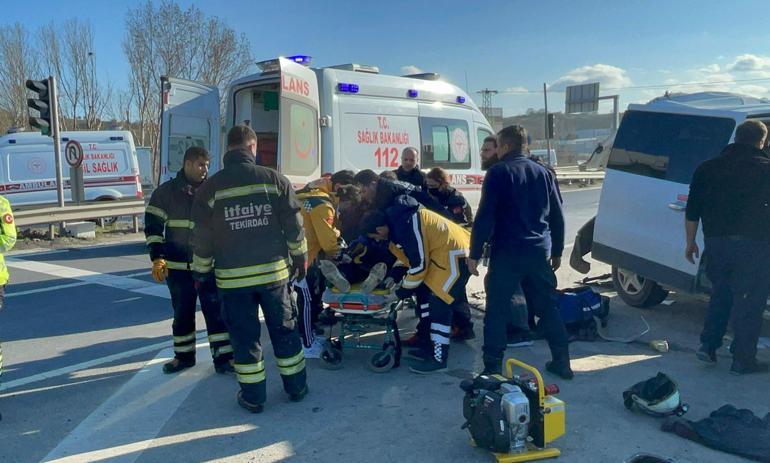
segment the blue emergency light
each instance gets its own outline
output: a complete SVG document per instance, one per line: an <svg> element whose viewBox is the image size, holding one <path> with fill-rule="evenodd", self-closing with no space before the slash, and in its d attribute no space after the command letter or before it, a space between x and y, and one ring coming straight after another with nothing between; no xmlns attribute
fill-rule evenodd
<svg viewBox="0 0 770 463"><path fill-rule="evenodd" d="M311 56L305 55L293 55L295 56L290 56L286 58L297 63L305 66L309 66L311 64L312 58Z"/></svg>
<svg viewBox="0 0 770 463"><path fill-rule="evenodd" d="M407 93L408 97L413 98L417 98L418 94L418 91L413 89L409 89Z"/></svg>
<svg viewBox="0 0 770 463"><path fill-rule="evenodd" d="M354 94L359 92L359 87L357 84L345 83L338 83L338 84L337 88L339 92L344 93L352 93Z"/></svg>
<svg viewBox="0 0 770 463"><path fill-rule="evenodd" d="M456 101L460 104L464 104L466 100L465 97L461 96L457 96Z"/></svg>

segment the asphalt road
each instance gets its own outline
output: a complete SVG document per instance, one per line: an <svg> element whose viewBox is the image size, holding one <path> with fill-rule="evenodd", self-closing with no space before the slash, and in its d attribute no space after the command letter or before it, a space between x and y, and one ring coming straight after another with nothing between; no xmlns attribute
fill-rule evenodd
<svg viewBox="0 0 770 463"><path fill-rule="evenodd" d="M332 372L318 367L318 360L308 360L311 394L299 405L287 402L268 346L268 401L263 415L249 415L235 404L235 377L216 375L209 359L202 319L198 313L198 366L174 377L162 375L160 366L171 357L170 310L167 288L152 282L142 241L51 251L15 253L8 260L13 282L8 286L7 307L0 315L0 328L5 364L0 391L0 462L72 461L147 462L190 461L276 462L288 460L305 462L493 461L489 453L471 447L462 425L460 380L480 369L481 312L475 313L477 340L452 345L449 374L420 377L403 368L377 375L364 368L371 352L347 351L344 369ZM674 294L672 306L644 313L653 331L637 344L573 343L572 351L578 376L572 383L560 383L568 409L567 435L555 443L563 450L562 462L618 462L641 450L669 455L682 462L739 461L661 432L657 420L628 413L621 405L621 390L662 370L675 376L698 418L727 402L756 408L757 415L767 413L766 378L734 378L727 375L728 358L720 358L720 368L707 372L692 362L703 304ZM581 224L595 212L599 189L565 191L568 244ZM639 311L627 307L614 298L610 328L618 335L639 329ZM548 355L542 340L530 348L512 350L508 353L541 368ZM665 355L652 351L644 343L653 338L668 338L673 350ZM565 268L558 275L564 287L579 277ZM402 313L400 318L405 335L415 324L411 314ZM472 279L469 292L481 290L481 279ZM598 265L595 274L607 270Z"/></svg>

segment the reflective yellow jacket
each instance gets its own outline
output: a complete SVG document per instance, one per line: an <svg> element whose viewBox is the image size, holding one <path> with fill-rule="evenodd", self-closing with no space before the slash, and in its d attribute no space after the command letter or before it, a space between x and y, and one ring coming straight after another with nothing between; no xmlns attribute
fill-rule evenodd
<svg viewBox="0 0 770 463"><path fill-rule="evenodd" d="M301 212L303 217L303 223L308 249L308 263L312 263L322 250L329 257L334 257L340 252L340 232L337 227L336 220L335 197L322 189L311 189L307 187L297 192L297 198L302 206Z"/></svg>
<svg viewBox="0 0 770 463"><path fill-rule="evenodd" d="M4 259L3 254L11 250L15 245L17 238L16 228L10 204L8 200L0 195L0 220L1 224L0 229L0 285L6 285L9 279L9 273Z"/></svg>

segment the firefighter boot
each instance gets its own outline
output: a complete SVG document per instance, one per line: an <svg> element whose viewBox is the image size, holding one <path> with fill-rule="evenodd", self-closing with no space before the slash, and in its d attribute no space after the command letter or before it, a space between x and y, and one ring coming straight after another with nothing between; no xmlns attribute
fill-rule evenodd
<svg viewBox="0 0 770 463"><path fill-rule="evenodd" d="M481 374L489 376L490 375L500 375L502 372L502 366L503 358L499 357L495 357L485 354L483 356L484 369Z"/></svg>
<svg viewBox="0 0 770 463"><path fill-rule="evenodd" d="M177 373L191 367L195 366L195 360L182 360L178 358L174 358L174 359L167 363L163 365L163 372L167 374L172 374Z"/></svg>
<svg viewBox="0 0 770 463"><path fill-rule="evenodd" d="M574 373L571 369L568 349L552 349L552 360L546 363L545 369L551 373L560 377L565 380L570 380L574 378Z"/></svg>
<svg viewBox="0 0 770 463"><path fill-rule="evenodd" d="M447 371L449 346L435 341L433 343L433 355L429 358L425 360L413 362L409 370L418 374L429 374Z"/></svg>

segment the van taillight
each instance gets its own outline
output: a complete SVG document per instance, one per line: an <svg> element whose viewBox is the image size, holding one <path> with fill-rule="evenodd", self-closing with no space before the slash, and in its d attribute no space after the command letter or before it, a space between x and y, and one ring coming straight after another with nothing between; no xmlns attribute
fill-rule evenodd
<svg viewBox="0 0 770 463"><path fill-rule="evenodd" d="M138 199L143 199L143 192L141 183L139 175L135 175L135 182L137 190L136 197Z"/></svg>

